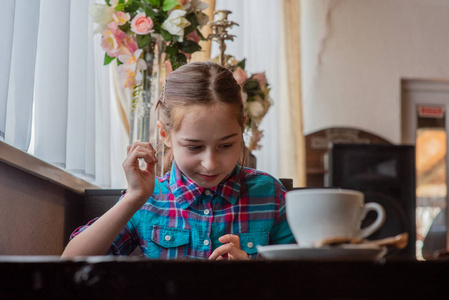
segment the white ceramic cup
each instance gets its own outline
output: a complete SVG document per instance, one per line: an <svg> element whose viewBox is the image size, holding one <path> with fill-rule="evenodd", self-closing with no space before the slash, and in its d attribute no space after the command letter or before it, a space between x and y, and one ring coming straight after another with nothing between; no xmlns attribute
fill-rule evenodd
<svg viewBox="0 0 449 300"><path fill-rule="evenodd" d="M291 230L297 242L300 247L313 247L314 243L318 242L324 239L334 237L351 237L364 238L370 235L380 228L385 223L385 210L379 203L364 203L364 194L359 191L335 188L306 188L289 191L286 195L286 208L287 220ZM371 224L361 230L361 223L369 211L374 211L378 214L376 220Z"/></svg>

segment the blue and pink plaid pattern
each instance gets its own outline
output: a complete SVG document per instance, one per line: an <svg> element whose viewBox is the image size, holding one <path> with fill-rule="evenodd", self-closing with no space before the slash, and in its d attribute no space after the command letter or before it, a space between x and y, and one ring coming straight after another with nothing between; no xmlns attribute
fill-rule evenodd
<svg viewBox="0 0 449 300"><path fill-rule="evenodd" d="M151 198L136 213L121 232L110 249L110 253L117 255L129 255L138 245L147 257L157 259L179 259L188 258L207 259L214 250L222 244L217 239L226 234L234 234L239 235L241 248L247 252L251 258L257 257L257 245L280 244L286 244L295 242L287 223L285 211L285 189L279 181L268 174L262 172L237 165L231 174L217 186L213 188L204 188L199 186L182 174L174 162L171 170L164 177L155 179L160 181L161 192L158 183ZM77 235L91 224L94 220L78 229L71 236Z"/></svg>

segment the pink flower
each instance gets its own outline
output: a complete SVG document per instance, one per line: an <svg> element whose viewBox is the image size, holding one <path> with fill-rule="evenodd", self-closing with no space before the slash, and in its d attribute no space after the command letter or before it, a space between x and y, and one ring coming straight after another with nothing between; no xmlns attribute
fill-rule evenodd
<svg viewBox="0 0 449 300"><path fill-rule="evenodd" d="M138 49L138 45L136 39L127 35L126 33L119 29L116 22L110 22L108 26L101 31L102 36L101 43L102 48L107 52L108 56L113 57L118 57L121 55L130 55Z"/></svg>
<svg viewBox="0 0 449 300"><path fill-rule="evenodd" d="M131 69L125 68L125 66L124 65L120 65L118 68L118 72L121 79L123 80L125 89L126 88L133 89L136 85L136 80L135 82L136 76L136 71L134 71Z"/></svg>
<svg viewBox="0 0 449 300"><path fill-rule="evenodd" d="M117 11L119 12L113 14L112 17L115 22L119 25L123 25L130 20L130 16L129 13L125 13L121 11Z"/></svg>
<svg viewBox="0 0 449 300"><path fill-rule="evenodd" d="M138 69L145 70L147 67L145 61L142 59L140 57L143 51L142 49L138 49L131 55L126 55L128 54L121 55L118 57L119 61L126 65L130 68L134 69Z"/></svg>
<svg viewBox="0 0 449 300"><path fill-rule="evenodd" d="M139 49L136 39L132 37L125 35L124 39L123 40L123 45L128 49L130 53L134 53L137 49Z"/></svg>
<svg viewBox="0 0 449 300"><path fill-rule="evenodd" d="M190 0L178 0L178 3L182 5L183 5L187 3L192 1Z"/></svg>
<svg viewBox="0 0 449 300"><path fill-rule="evenodd" d="M237 67L237 69L233 72L233 76L235 80L236 80L239 85L241 85L248 79L248 75L247 74L241 67Z"/></svg>
<svg viewBox="0 0 449 300"><path fill-rule="evenodd" d="M131 23L131 31L135 32L137 34L141 35L145 35L151 32L154 25L152 19L148 17L146 17L145 13L138 13L133 19Z"/></svg>
<svg viewBox="0 0 449 300"><path fill-rule="evenodd" d="M262 90L265 90L267 85L267 79L265 73L266 72L261 72L263 73L257 73L253 74L251 78L258 81L260 84Z"/></svg>
<svg viewBox="0 0 449 300"><path fill-rule="evenodd" d="M193 41L197 43L199 43L201 39L197 32L197 30L195 30L193 31L186 36L186 39L189 40Z"/></svg>
<svg viewBox="0 0 449 300"><path fill-rule="evenodd" d="M134 66L126 64L121 64L118 68L118 72L119 76L123 82L124 83L124 87L128 88L132 90L136 85L140 85L142 81L142 76L141 72L134 68Z"/></svg>
<svg viewBox="0 0 449 300"><path fill-rule="evenodd" d="M102 47L110 57L118 57L119 55L129 53L129 50L123 45L122 41L126 34L120 30L114 30L110 27L106 27L101 33L102 34L101 43Z"/></svg>
<svg viewBox="0 0 449 300"><path fill-rule="evenodd" d="M140 85L142 81L142 74L140 70L144 70L148 68L147 67L145 61L140 57L143 51L142 49L138 49L131 55L126 54L118 56L118 60L123 63L119 67L118 65L118 70L120 77L124 83L124 86L128 88L133 89L135 85Z"/></svg>

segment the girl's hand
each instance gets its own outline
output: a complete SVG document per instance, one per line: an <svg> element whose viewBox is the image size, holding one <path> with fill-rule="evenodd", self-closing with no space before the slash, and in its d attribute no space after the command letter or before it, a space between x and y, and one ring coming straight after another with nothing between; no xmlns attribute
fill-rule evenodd
<svg viewBox="0 0 449 300"><path fill-rule="evenodd" d="M224 244L213 251L208 260L222 260L225 258L221 255L228 254L228 260L249 260L248 254L244 251L240 249L239 235L227 234L220 237L219 241Z"/></svg>
<svg viewBox="0 0 449 300"><path fill-rule="evenodd" d="M128 188L127 195L132 199L136 199L140 200L139 203L142 202L140 206L143 205L152 194L155 186L155 166L157 162L156 151L150 143L137 141L132 145L128 146L126 159L123 163L123 167L128 184ZM145 161L146 165L145 169L141 169L139 165L139 159L143 159Z"/></svg>

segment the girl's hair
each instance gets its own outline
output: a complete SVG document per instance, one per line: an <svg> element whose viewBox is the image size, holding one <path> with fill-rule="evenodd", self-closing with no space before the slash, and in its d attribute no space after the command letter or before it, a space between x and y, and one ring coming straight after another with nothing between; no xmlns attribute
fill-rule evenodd
<svg viewBox="0 0 449 300"><path fill-rule="evenodd" d="M158 103L159 111L159 119L165 126L167 134L166 138L170 138L170 134L179 130L186 110L193 105L201 105L210 106L218 103L231 105L235 107L237 121L244 132L244 112L241 94L241 88L234 78L231 71L213 62L194 62L182 66L168 75ZM169 170L173 161L173 155L171 149L165 146L164 173ZM244 145L242 140L242 148L245 149ZM245 155L242 152L242 159Z"/></svg>

